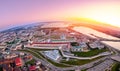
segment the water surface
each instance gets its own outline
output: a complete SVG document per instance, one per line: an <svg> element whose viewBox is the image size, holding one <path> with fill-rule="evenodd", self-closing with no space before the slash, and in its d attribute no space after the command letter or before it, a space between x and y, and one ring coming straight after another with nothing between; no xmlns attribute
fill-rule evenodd
<svg viewBox="0 0 120 71"><path fill-rule="evenodd" d="M73 30L74 30L81 33L91 37L93 38L97 38L95 37L96 36L108 39L119 40L120 40L120 38L114 37L110 35L100 32L90 28L86 27L74 27ZM110 46L115 48L116 49L120 50L120 42L106 41L101 41L104 43ZM94 34L92 35L90 34ZM93 35L94 35L95 35L94 37Z"/></svg>

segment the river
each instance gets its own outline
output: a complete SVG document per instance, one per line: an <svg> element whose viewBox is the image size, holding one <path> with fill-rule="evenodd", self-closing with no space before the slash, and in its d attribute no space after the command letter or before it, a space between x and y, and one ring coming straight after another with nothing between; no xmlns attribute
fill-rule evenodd
<svg viewBox="0 0 120 71"><path fill-rule="evenodd" d="M114 37L110 35L100 32L90 28L86 27L74 27L73 30L74 30L81 33L91 37L93 38L97 38L95 37L96 36L100 37L108 39L116 40L120 40L120 38ZM104 43L116 49L120 50L120 42L106 41L102 41L102 43ZM94 37L93 35L94 35L95 35ZM92 35L91 35L91 34L92 34Z"/></svg>

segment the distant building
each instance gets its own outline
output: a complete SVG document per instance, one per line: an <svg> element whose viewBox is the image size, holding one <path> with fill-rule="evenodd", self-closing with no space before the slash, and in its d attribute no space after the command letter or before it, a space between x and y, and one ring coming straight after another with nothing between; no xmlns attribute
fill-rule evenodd
<svg viewBox="0 0 120 71"><path fill-rule="evenodd" d="M23 46L20 44L15 47L11 49L13 50L22 49L21 47Z"/></svg>
<svg viewBox="0 0 120 71"><path fill-rule="evenodd" d="M71 51L76 52L85 52L89 51L88 46L86 45L87 44L83 42L81 43L77 46L75 46L71 47Z"/></svg>
<svg viewBox="0 0 120 71"><path fill-rule="evenodd" d="M89 46L93 49L97 48L100 49L104 48L105 46L99 42L95 41L95 42L89 44Z"/></svg>
<svg viewBox="0 0 120 71"><path fill-rule="evenodd" d="M9 55L11 53L8 51L3 51L2 54Z"/></svg>
<svg viewBox="0 0 120 71"><path fill-rule="evenodd" d="M85 47L88 47L86 43L84 42L82 42L78 45L83 48Z"/></svg>
<svg viewBox="0 0 120 71"><path fill-rule="evenodd" d="M6 47L6 45L0 45L0 49L2 49Z"/></svg>
<svg viewBox="0 0 120 71"><path fill-rule="evenodd" d="M93 49L97 48L97 44L92 43L88 45L91 46L89 47Z"/></svg>
<svg viewBox="0 0 120 71"><path fill-rule="evenodd" d="M42 28L64 28L69 26L69 24L67 23L59 22L56 22L52 23L46 24L42 26L40 27Z"/></svg>
<svg viewBox="0 0 120 71"><path fill-rule="evenodd" d="M89 51L88 47L86 47L74 46L76 47L72 47L71 50L73 52L88 52Z"/></svg>
<svg viewBox="0 0 120 71"><path fill-rule="evenodd" d="M17 56L14 52L13 54L5 55L4 54L4 59L9 59L17 57L18 55Z"/></svg>

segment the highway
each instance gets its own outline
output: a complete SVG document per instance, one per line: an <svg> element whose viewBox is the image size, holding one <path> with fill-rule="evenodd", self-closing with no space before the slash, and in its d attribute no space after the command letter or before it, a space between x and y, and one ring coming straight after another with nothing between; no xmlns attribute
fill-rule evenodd
<svg viewBox="0 0 120 71"><path fill-rule="evenodd" d="M113 60L108 59L99 64L87 70L88 71L106 71L106 69L110 67L114 62Z"/></svg>
<svg viewBox="0 0 120 71"><path fill-rule="evenodd" d="M104 57L95 61L91 62L91 63L79 66L67 67L63 68L55 66L49 62L45 59L40 59L34 56L33 55L34 59L35 59L42 62L42 64L50 68L51 70L52 71L66 71L79 69L80 70L85 68L89 68L93 66L94 66L94 64L102 60L105 60L110 57L106 56L108 57ZM31 50L30 49L30 51L31 51ZM14 50L14 52L15 52L15 51ZM17 51L16 50L16 52L17 52ZM32 52L33 52L33 51L32 50Z"/></svg>

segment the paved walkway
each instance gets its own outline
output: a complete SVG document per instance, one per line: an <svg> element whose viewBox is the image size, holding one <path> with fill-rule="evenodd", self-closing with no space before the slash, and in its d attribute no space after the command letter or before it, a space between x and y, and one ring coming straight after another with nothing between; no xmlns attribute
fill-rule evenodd
<svg viewBox="0 0 120 71"><path fill-rule="evenodd" d="M64 54L63 50L61 49L63 48L59 48L59 49L61 52L64 58L65 57L78 59L84 60L82 59L87 60L91 60L98 57L103 56L111 55L111 53L109 52L104 52L99 54L95 56L89 57L80 57L72 56Z"/></svg>

